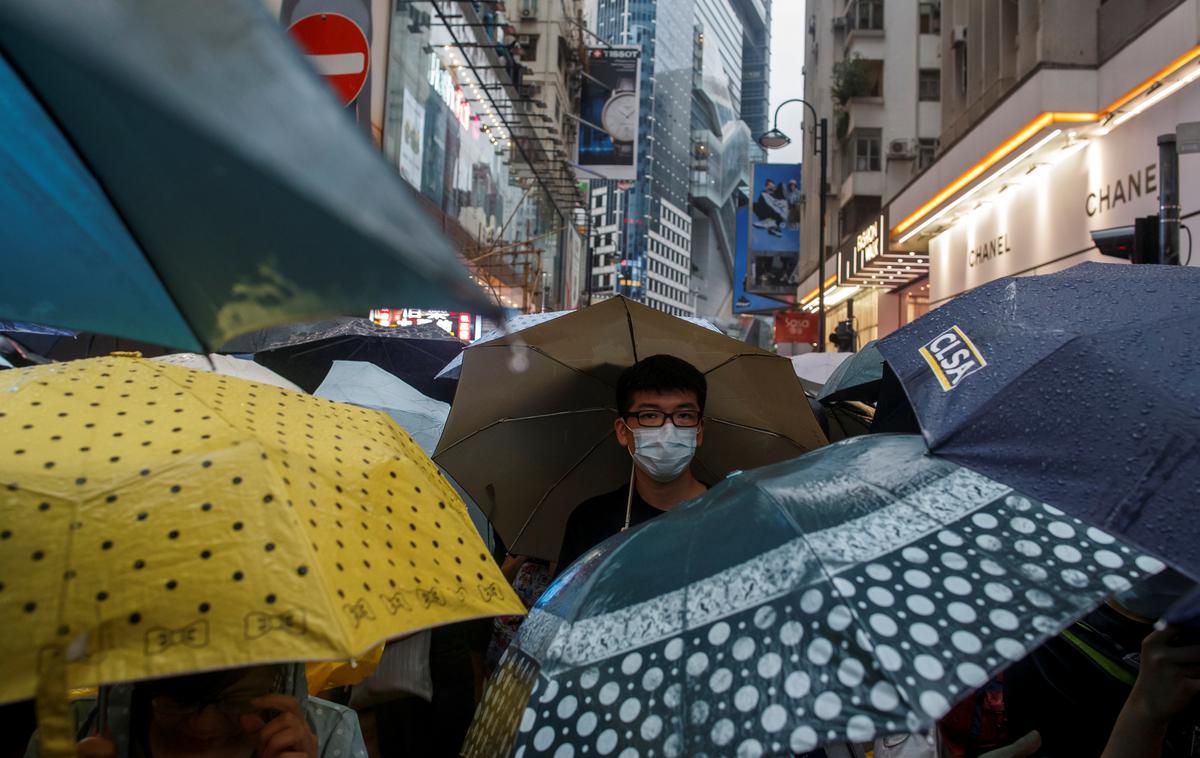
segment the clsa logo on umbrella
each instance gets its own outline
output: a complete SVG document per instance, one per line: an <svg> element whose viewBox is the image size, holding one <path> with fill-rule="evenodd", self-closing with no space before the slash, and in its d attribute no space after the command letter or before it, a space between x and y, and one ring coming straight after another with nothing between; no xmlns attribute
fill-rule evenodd
<svg viewBox="0 0 1200 758"><path fill-rule="evenodd" d="M936 376L944 391L951 391L967 376L985 367L987 363L972 342L958 326L952 326L919 348L920 353Z"/></svg>

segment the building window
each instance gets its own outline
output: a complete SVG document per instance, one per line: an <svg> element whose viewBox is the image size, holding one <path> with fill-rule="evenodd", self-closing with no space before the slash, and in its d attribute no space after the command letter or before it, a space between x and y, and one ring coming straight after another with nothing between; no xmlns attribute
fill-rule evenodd
<svg viewBox="0 0 1200 758"><path fill-rule="evenodd" d="M850 10L850 27L857 30L883 30L883 0L855 0Z"/></svg>
<svg viewBox="0 0 1200 758"><path fill-rule="evenodd" d="M963 43L955 45L956 64L957 76L957 83L960 96L966 97L968 88L968 60L965 40Z"/></svg>
<svg viewBox="0 0 1200 758"><path fill-rule="evenodd" d="M918 140L917 163L917 169L922 170L931 165L935 160L938 147L938 140L933 138L923 138Z"/></svg>
<svg viewBox="0 0 1200 758"><path fill-rule="evenodd" d="M940 101L940 69L921 69L919 72L919 101L936 102Z"/></svg>
<svg viewBox="0 0 1200 758"><path fill-rule="evenodd" d="M877 129L865 129L856 131L850 136L849 144L851 149L845 153L848 160L847 172L876 171L881 171L881 143L882 139L881 130Z"/></svg>
<svg viewBox="0 0 1200 758"><path fill-rule="evenodd" d="M526 34L517 35L517 43L521 50L519 58L522 62L536 62L537 56L539 41L539 35Z"/></svg>
<svg viewBox="0 0 1200 758"><path fill-rule="evenodd" d="M924 34L940 34L940 2L921 2L919 6L919 33Z"/></svg>

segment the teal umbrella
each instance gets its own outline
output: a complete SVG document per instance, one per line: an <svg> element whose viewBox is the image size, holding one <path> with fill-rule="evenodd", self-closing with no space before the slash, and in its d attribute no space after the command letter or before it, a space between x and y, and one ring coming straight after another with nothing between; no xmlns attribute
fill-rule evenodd
<svg viewBox="0 0 1200 758"><path fill-rule="evenodd" d="M851 400L872 402L876 400L883 372L883 358L876 347L874 339L848 359L842 362L830 375L818 394L817 399L822 402L831 402L841 400Z"/></svg>
<svg viewBox="0 0 1200 758"><path fill-rule="evenodd" d="M395 172L348 118L260 0L92 0L82 3L40 0L5 0L0 6L0 241L6 264L0 282L0 317L107 334L190 350L215 349L240 333L267 326L362 311L379 304L492 311L438 228L421 209Z"/></svg>
<svg viewBox="0 0 1200 758"><path fill-rule="evenodd" d="M797 458L728 478L707 494L601 544L568 568L535 605L493 677L464 747L464 755L608 755L622 752L661 756L724 755L754 756L802 753L832 741L864 742L878 735L924 731L977 686L1116 592L1165 568L1162 563L1093 527L971 471L929 455L918 435L867 435L822 448Z"/></svg>

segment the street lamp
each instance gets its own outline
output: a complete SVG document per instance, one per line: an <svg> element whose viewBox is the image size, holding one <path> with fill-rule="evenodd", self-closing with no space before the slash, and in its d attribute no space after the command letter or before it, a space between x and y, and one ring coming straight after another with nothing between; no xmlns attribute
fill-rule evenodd
<svg viewBox="0 0 1200 758"><path fill-rule="evenodd" d="M814 152L819 153L819 211L820 219L818 229L818 324L819 333L818 352L824 352L826 344L826 320L824 290L825 272L825 235L827 190L827 119L818 118L814 107L804 99L795 98L784 101L776 108L772 128L758 137L757 143L765 149L777 149L787 146L792 141L785 133L778 129L778 115L783 106L792 103L800 103L807 107L816 123L816 131L814 137Z"/></svg>
<svg viewBox="0 0 1200 758"><path fill-rule="evenodd" d="M778 149L786 146L791 143L791 139L784 133L776 128L774 128L759 136L758 143L763 147L767 149Z"/></svg>

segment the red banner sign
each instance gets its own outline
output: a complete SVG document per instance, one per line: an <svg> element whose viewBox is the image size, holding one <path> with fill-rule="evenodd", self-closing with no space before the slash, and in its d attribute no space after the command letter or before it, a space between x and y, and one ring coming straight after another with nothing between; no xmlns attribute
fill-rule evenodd
<svg viewBox="0 0 1200 758"><path fill-rule="evenodd" d="M793 310L777 312L775 316L775 343L815 343L819 340L818 329L818 318L816 314Z"/></svg>

